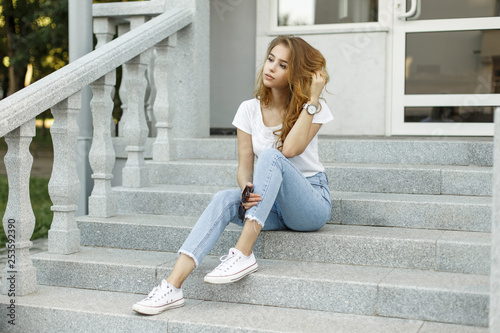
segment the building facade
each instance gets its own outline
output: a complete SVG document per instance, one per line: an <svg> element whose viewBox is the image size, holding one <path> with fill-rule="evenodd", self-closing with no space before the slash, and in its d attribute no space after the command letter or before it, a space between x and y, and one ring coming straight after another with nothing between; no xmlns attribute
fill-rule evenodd
<svg viewBox="0 0 500 333"><path fill-rule="evenodd" d="M494 0L394 0L213 0L211 6L211 129L231 129L231 121L240 102L253 97L253 86L256 72L264 61L267 44L278 34L291 34L301 37L320 50L326 58L331 79L324 97L332 110L336 119L322 128L321 133L327 135L365 135L386 136L409 135L452 136L493 136L493 107L500 105L500 0Z"/></svg>

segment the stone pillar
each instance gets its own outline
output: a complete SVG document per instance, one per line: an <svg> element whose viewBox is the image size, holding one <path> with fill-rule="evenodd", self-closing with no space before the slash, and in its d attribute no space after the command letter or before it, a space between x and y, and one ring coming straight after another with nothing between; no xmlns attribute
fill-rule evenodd
<svg viewBox="0 0 500 333"><path fill-rule="evenodd" d="M210 14L210 2L206 0L167 0L166 8L190 8L193 12L193 23L177 32L177 45L168 58L176 60L169 62L168 69L170 80L169 88L170 96L170 111L175 114L172 130L175 138L201 138L209 136L210 122L210 82L209 78L210 66L209 54L210 26L209 22Z"/></svg>
<svg viewBox="0 0 500 333"><path fill-rule="evenodd" d="M91 176L92 171L89 164L88 157L92 139L92 120L90 108L91 93L90 88L87 86L81 90L82 98L82 104L77 120L79 128L79 134L77 144L77 163L76 163L81 186L79 197L77 203L77 208L76 215L86 215L88 211L88 198L92 192L93 183ZM92 0L68 0L69 32L69 60L72 62L85 55L91 52L93 47L92 24Z"/></svg>
<svg viewBox="0 0 500 333"><path fill-rule="evenodd" d="M170 111L168 84L169 80L167 67L169 50L175 47L177 43L177 34L171 36L155 46L156 56L154 67L154 74L157 92L153 108L155 117L157 121L156 126L157 132L156 139L153 145L153 160L157 162L169 161L175 159L175 142L173 139L173 133L172 129L174 113Z"/></svg>
<svg viewBox="0 0 500 333"><path fill-rule="evenodd" d="M493 199L492 224L491 247L490 296L489 330L492 333L500 332L500 107L497 107L495 113L495 126L494 149L493 176Z"/></svg>
<svg viewBox="0 0 500 333"><path fill-rule="evenodd" d="M53 220L49 232L48 249L50 253L67 254L78 252L80 248L80 233L75 218L76 204L80 190L80 182L78 177L76 159L76 148L78 132L78 126L76 122L76 118L81 107L81 91L54 106L51 111L54 117L54 122L50 130L52 137L54 149L54 160L52 174L49 183L49 192L53 205L51 209L54 213Z"/></svg>
<svg viewBox="0 0 500 333"><path fill-rule="evenodd" d="M5 140L8 146L8 151L4 158L7 173L9 188L8 200L3 220L3 227L8 238L7 249L7 262L2 274L2 294L8 294L13 283L16 296L21 296L35 292L37 288L36 269L33 265L29 255L29 250L32 245L31 238L35 225L35 217L32 208L29 193L29 182L33 158L29 150L30 143L35 135L35 119L32 119L5 136Z"/></svg>
<svg viewBox="0 0 500 333"><path fill-rule="evenodd" d="M125 65L129 78L125 81L128 99L128 111L129 115L126 123L123 129L127 144L126 149L128 156L127 161L122 171L122 185L126 187L145 187L149 185L149 172L144 160L144 153L148 132L145 114L145 98L147 81L145 76L148 62L149 50L129 61ZM131 30L147 21L145 17L135 17L131 19Z"/></svg>

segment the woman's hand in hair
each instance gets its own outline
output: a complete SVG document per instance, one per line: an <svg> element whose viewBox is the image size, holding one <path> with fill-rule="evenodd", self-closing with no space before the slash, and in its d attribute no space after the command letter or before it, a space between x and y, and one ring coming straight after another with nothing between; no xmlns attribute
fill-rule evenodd
<svg viewBox="0 0 500 333"><path fill-rule="evenodd" d="M250 197L249 198L246 202L242 204L244 208L248 210L249 209L252 207L257 205L258 203L258 202L262 201L260 194L254 193L250 193ZM253 184L250 182L249 181L246 185L246 186L251 187L253 187Z"/></svg>
<svg viewBox="0 0 500 333"><path fill-rule="evenodd" d="M310 101L315 104L317 105L319 100L319 96L320 96L324 88L326 83L326 79L325 78L322 70L315 71L317 72L312 73L312 78L310 92Z"/></svg>

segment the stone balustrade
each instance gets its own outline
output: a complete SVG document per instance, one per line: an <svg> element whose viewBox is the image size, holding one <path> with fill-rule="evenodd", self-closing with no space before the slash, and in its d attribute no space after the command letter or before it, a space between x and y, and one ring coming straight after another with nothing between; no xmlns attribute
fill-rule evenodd
<svg viewBox="0 0 500 333"><path fill-rule="evenodd" d="M80 183L76 171L76 145L78 130L76 119L81 106L81 89L90 84L93 94L91 105L94 133L89 159L93 170L94 188L89 201L89 215L105 217L114 215L116 211L111 186L112 172L115 161L115 154L111 138L113 99L116 81L116 68L125 65L127 87L129 92L124 100L130 113L131 125L123 127L129 155L125 171L128 186L147 186L147 171L142 153L148 130L145 114L147 83L145 73L152 51L174 45L179 31L183 33L184 57L195 58L192 40L197 37L192 27L198 4L193 1L179 1L165 12L166 1L154 0L149 3L137 3L126 8L135 8L144 15L129 19L131 31L121 27L119 37L112 40L117 25L128 20L121 15L119 20L112 16L121 10L108 4L95 10L99 13L105 7L114 14L108 17L95 15L95 29L99 44L95 51L79 59L0 102L0 136L5 136L8 150L5 160L9 185L9 197L3 222L7 235L14 233L8 230L15 230L15 237L10 236L10 246L15 248L15 262L8 262L3 271L3 294L7 293L9 276L15 275L17 297L36 291L36 271L29 256L30 241L35 225L35 220L29 196L29 181L33 158L29 151L29 145L35 133L35 116L50 108L54 116L54 123L51 129L54 148L54 166L49 185L49 192L53 205L54 216L49 234L49 253L68 254L80 251L80 234L75 219L75 212ZM156 100L152 106L161 122L161 131L167 134L158 141L161 148L168 140L168 107L156 106ZM167 84L161 83L161 93L166 95ZM165 56L161 50L160 64L165 65ZM196 70L192 65L189 72L196 76ZM159 96L150 92L147 96ZM169 156L167 147L165 156Z"/></svg>

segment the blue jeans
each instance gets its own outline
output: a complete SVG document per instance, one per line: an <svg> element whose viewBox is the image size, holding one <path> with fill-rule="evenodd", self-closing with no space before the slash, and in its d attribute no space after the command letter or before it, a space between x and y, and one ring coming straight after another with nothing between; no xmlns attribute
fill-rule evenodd
<svg viewBox="0 0 500 333"><path fill-rule="evenodd" d="M326 173L321 172L311 177L304 177L298 169L280 152L274 149L267 149L262 152L255 167L253 180L254 192L260 194L263 200L246 212L246 218L254 220L263 226L262 230L279 230L312 231L318 230L330 219L331 209L331 200ZM242 226L243 222L238 217L238 208L240 204L241 189L219 191L215 194L207 207L200 217L179 251L194 259L196 268L213 247L227 226L231 222Z"/></svg>

